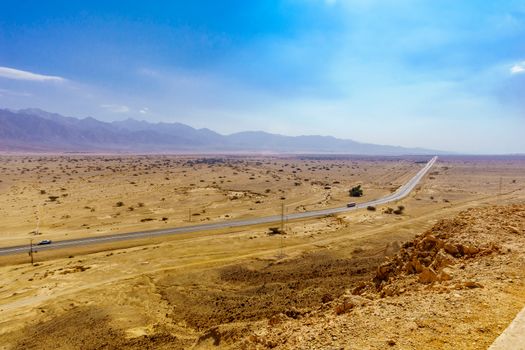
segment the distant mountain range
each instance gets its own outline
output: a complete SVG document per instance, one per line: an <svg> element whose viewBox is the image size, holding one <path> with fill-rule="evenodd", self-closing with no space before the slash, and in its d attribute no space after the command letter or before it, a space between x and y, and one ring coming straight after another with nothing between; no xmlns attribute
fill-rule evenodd
<svg viewBox="0 0 525 350"><path fill-rule="evenodd" d="M196 129L182 123L153 123L131 119L121 121L105 122L89 117L82 119L67 117L37 109L24 109L16 111L0 108L0 151L19 152L118 152L141 153L285 153L383 155L415 155L444 153L420 148L406 148L394 146L369 144L327 136L316 135L291 137L258 131L249 131L223 135L208 129Z"/></svg>

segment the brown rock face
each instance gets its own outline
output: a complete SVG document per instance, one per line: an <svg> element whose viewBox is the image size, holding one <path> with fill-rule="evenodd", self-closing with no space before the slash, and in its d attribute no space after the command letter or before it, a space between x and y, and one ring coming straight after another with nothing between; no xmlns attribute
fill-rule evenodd
<svg viewBox="0 0 525 350"><path fill-rule="evenodd" d="M385 263L379 266L372 283L368 286L361 286L355 290L355 294L361 294L371 286L383 296L398 293L388 287L392 284L396 284L405 275L417 275L419 283L449 282L453 277L452 269L447 269L457 263L499 252L501 247L493 242L480 245L481 239L468 230L473 221L472 210L467 210L451 220L443 220L439 222L426 232L416 236L413 240L402 244L396 255L389 256ZM462 283L460 288L477 288L475 287L465 287ZM504 229L509 230L508 222Z"/></svg>
<svg viewBox="0 0 525 350"><path fill-rule="evenodd" d="M444 246L445 251L451 255L455 256L459 254L459 251L455 244L447 243Z"/></svg>
<svg viewBox="0 0 525 350"><path fill-rule="evenodd" d="M468 245L464 245L466 246L462 246L462 250L464 255L471 256L473 256L479 253L480 249L476 247Z"/></svg>
<svg viewBox="0 0 525 350"><path fill-rule="evenodd" d="M376 275L376 280L383 281L389 280L387 279L392 271L392 268L390 263L384 263L378 267Z"/></svg>
<svg viewBox="0 0 525 350"><path fill-rule="evenodd" d="M438 275L438 279L441 281L448 281L452 279L452 273L451 269L447 268L445 268L441 270Z"/></svg>
<svg viewBox="0 0 525 350"><path fill-rule="evenodd" d="M435 257L430 267L437 271L441 270L443 268L450 266L454 264L454 258L453 258L449 255L442 249L435 255Z"/></svg>
<svg viewBox="0 0 525 350"><path fill-rule="evenodd" d="M334 310L335 314L337 315L341 315L350 311L355 305L351 302L345 299L341 304L336 306Z"/></svg>
<svg viewBox="0 0 525 350"><path fill-rule="evenodd" d="M476 282L470 281L468 281L464 283L464 286L467 288L473 289L474 288L482 288L484 287L480 284Z"/></svg>
<svg viewBox="0 0 525 350"><path fill-rule="evenodd" d="M425 267L424 267L422 272L420 273L419 278L419 282L427 284L439 281L439 279L436 273L433 269Z"/></svg>

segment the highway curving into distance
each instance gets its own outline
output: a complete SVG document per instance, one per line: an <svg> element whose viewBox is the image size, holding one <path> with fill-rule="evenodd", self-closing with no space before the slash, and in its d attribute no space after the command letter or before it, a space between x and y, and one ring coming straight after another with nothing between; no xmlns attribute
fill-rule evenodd
<svg viewBox="0 0 525 350"><path fill-rule="evenodd" d="M230 228L248 226L263 224L276 223L281 221L281 215L263 217L239 220L232 220L213 223L154 230L115 234L88 238L84 238L56 241L51 244L34 246L34 249L40 251L46 250L90 245L158 236ZM416 175L390 195L381 198L366 202L360 203L353 207L342 207L288 214L284 216L284 220L295 220L319 217L351 211L372 206L384 204L402 199L410 193L427 173L437 160L437 156L434 156ZM27 253L30 249L29 245L16 246L0 248L0 255L9 255L21 253Z"/></svg>

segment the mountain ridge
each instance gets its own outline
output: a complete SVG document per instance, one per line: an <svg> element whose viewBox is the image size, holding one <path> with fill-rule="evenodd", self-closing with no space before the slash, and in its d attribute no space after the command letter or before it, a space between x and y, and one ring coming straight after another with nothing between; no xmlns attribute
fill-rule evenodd
<svg viewBox="0 0 525 350"><path fill-rule="evenodd" d="M332 136L312 135L288 136L260 131L245 131L224 135L206 128L197 129L182 123L151 122L129 118L121 121L105 122L92 117L80 118L69 117L35 108L17 110L0 109L0 151L69 152L128 152L161 153L165 152L248 153L317 153L340 154L381 155L415 155L444 154L445 152L425 149L363 143L348 139L340 139Z"/></svg>

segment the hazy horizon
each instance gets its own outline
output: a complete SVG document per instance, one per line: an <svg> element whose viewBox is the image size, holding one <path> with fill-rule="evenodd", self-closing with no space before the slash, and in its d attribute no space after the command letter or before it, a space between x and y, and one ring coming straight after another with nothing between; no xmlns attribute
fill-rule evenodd
<svg viewBox="0 0 525 350"><path fill-rule="evenodd" d="M363 142L478 154L525 153L525 105L525 52L522 47L525 34L525 5L518 1L491 3L446 1L442 2L353 0L289 0L262 2L229 1L220 3L207 1L149 4L134 1L121 8L118 3L94 2L87 4L59 2L53 5L27 2L0 5L0 107L13 109L36 108L75 117L93 117L106 122L130 118L152 122L180 122L196 128L208 128L225 135L251 129L286 135L326 135Z"/></svg>

